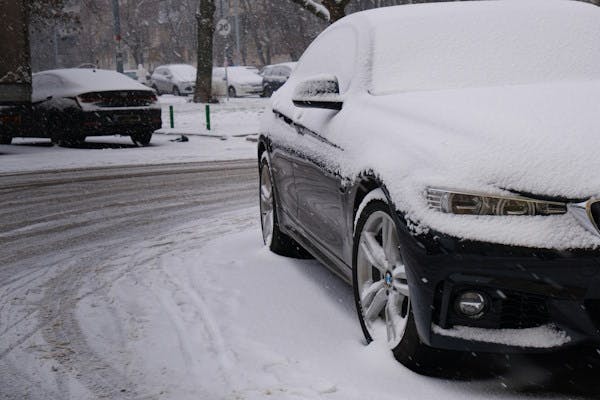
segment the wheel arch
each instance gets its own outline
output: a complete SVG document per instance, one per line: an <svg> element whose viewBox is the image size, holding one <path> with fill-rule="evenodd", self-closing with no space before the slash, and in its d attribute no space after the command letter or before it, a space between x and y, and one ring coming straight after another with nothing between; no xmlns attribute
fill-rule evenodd
<svg viewBox="0 0 600 400"><path fill-rule="evenodd" d="M355 221L359 207L366 196L372 191L378 189L382 189L388 199L389 204L389 196L385 187L379 176L372 171L365 171L364 173L360 174L355 183L354 197L352 210L351 221Z"/></svg>
<svg viewBox="0 0 600 400"><path fill-rule="evenodd" d="M258 139L257 152L257 158L260 168L260 161L262 157L263 153L264 153L269 150L270 150L269 142L267 138L262 134L261 134ZM268 151L267 154L268 156Z"/></svg>

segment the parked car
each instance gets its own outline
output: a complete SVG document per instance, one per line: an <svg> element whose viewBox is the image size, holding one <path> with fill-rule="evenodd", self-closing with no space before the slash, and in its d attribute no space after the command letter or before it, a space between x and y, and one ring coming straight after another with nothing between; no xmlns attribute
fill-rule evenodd
<svg viewBox="0 0 600 400"><path fill-rule="evenodd" d="M156 90L158 94L167 93L177 95L176 96L194 94L195 86L197 72L196 68L190 65L184 64L172 64L157 67L151 76L151 87Z"/></svg>
<svg viewBox="0 0 600 400"><path fill-rule="evenodd" d="M258 68L249 66L235 66L224 68L221 67L213 69L213 75L212 90L214 96L226 96L227 94L231 97L258 95L262 94L263 89L262 85L263 79L258 73Z"/></svg>
<svg viewBox="0 0 600 400"><path fill-rule="evenodd" d="M33 90L31 128L19 136L51 138L54 143L68 145L83 142L87 136L114 135L118 134L130 136L133 142L144 146L150 143L153 132L161 127L161 110L153 90L132 80L117 72L97 69L56 69L33 74L32 83Z"/></svg>
<svg viewBox="0 0 600 400"><path fill-rule="evenodd" d="M547 352L582 343L600 343L600 159L595 151L600 137L600 8L585 3L554 0L518 2L501 0L492 2L449 2L390 7L352 14L329 27L307 49L287 83L273 95L258 144L260 210L264 243L277 254L296 255L300 245L353 286L358 319L367 342L377 339L388 345L395 358L409 368L424 374L436 374L446 366L456 365L462 352Z"/></svg>
<svg viewBox="0 0 600 400"><path fill-rule="evenodd" d="M145 69L141 68L142 69L134 69L124 70L123 74L136 81L146 86L151 86L151 75L147 73Z"/></svg>
<svg viewBox="0 0 600 400"><path fill-rule="evenodd" d="M263 97L271 97L273 93L283 85L289 78L291 73L296 66L296 62L290 62L265 66L260 74L263 78Z"/></svg>

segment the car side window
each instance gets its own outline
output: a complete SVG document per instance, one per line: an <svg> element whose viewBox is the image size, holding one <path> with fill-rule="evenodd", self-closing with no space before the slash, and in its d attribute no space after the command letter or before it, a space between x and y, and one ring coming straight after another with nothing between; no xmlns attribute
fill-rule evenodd
<svg viewBox="0 0 600 400"><path fill-rule="evenodd" d="M347 91L353 76L356 63L357 36L354 29L348 26L341 26L325 33L316 40L306 51L301 58L297 67L294 72L294 76L300 79L323 74L335 75L338 79L341 93Z"/></svg>

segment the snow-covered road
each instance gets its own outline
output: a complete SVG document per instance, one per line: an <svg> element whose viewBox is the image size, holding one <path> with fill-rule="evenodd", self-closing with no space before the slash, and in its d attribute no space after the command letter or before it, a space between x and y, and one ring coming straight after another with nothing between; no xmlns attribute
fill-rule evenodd
<svg viewBox="0 0 600 400"><path fill-rule="evenodd" d="M496 377L451 381L417 376L396 363L380 342L364 347L349 287L313 260L293 260L274 255L261 246L256 195L257 187L256 164L252 161L219 162L106 168L0 176L1 217L0 234L0 398L13 399L347 399L456 399L573 398L582 392L593 398L600 392L591 374L569 372L575 365L563 355L544 358L545 365L511 356L512 369ZM474 356L471 364L456 367L470 376L485 368L486 359Z"/></svg>

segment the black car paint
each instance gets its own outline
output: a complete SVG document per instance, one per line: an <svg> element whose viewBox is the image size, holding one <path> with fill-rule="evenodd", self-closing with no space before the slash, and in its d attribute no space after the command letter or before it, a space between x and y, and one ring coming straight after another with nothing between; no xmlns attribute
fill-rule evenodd
<svg viewBox="0 0 600 400"><path fill-rule="evenodd" d="M488 328L499 328L507 305L522 298L541 298L550 323L565 331L571 338L570 345L586 342L600 342L600 251L552 251L461 240L432 230L420 235L412 231L403 214L396 209L382 182L377 181L376 175L369 171L359 180L351 181L328 169L321 163L307 155L272 141L268 135L261 135L258 148L268 152L274 173L275 196L280 206L277 211L281 229L347 282L351 284L354 237L353 226L356 210L360 200L367 191L379 186L386 194L391 213L395 218L401 245L401 253L406 263L414 315L418 332L423 342L437 348L468 351L497 352L536 352L553 350L516 347L506 345L466 340L435 334L432 329L432 323L448 329L454 324ZM454 314L454 297L462 291L473 288L480 289L490 294L493 309L483 320L465 320ZM327 146L335 146L317 133L295 123L289 117L274 111L290 128L290 134L304 135L309 134ZM526 319L533 316L523 315L512 318ZM522 328L522 321L512 328Z"/></svg>

